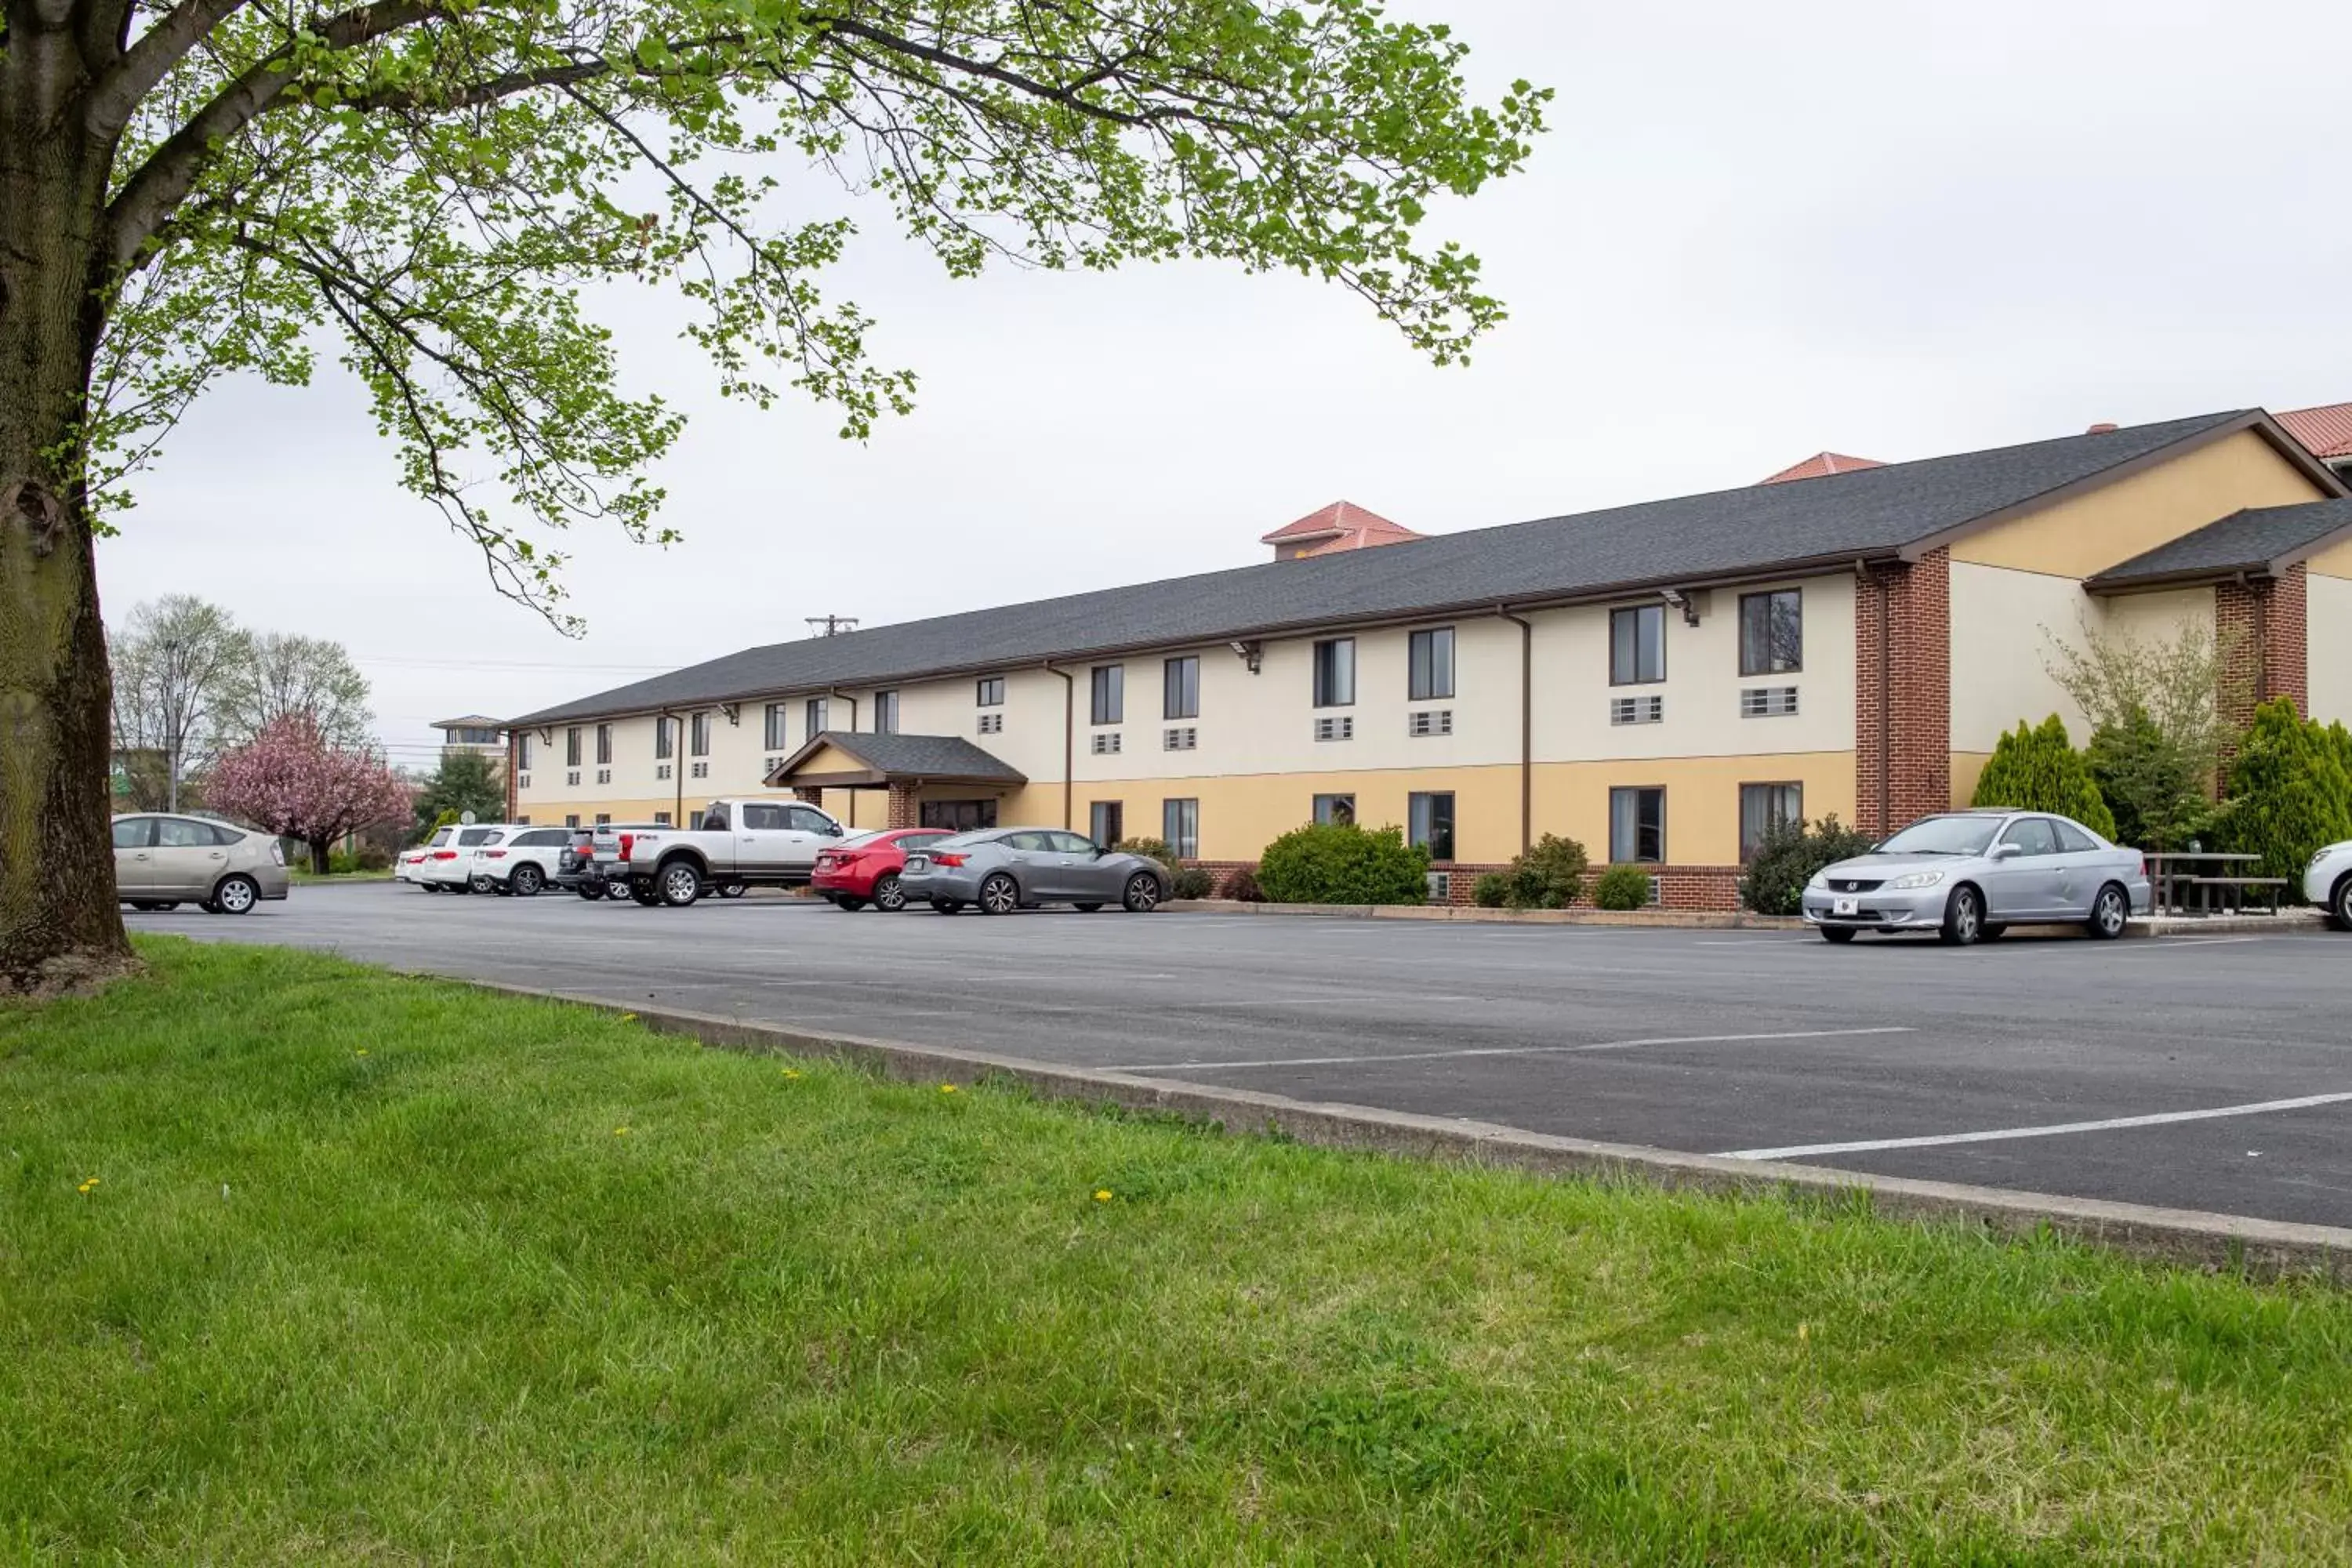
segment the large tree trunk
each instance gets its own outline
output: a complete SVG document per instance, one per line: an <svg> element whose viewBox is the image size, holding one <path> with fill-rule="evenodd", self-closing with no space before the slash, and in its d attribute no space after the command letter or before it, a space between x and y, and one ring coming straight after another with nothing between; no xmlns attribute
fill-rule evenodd
<svg viewBox="0 0 2352 1568"><path fill-rule="evenodd" d="M52 0L10 0L5 48L0 48L0 991L59 989L105 978L131 962L116 898L109 816L110 687L84 493L76 450L106 290L99 259L110 150L85 135L72 106L88 69L69 10Z"/></svg>

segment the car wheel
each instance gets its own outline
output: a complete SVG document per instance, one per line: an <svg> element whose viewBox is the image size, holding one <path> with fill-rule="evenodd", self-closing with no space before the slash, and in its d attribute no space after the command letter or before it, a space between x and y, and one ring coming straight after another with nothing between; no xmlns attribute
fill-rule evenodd
<svg viewBox="0 0 2352 1568"><path fill-rule="evenodd" d="M730 881L721 885L719 889L720 896L727 899L737 899L742 897L748 889L748 884L741 881Z"/></svg>
<svg viewBox="0 0 2352 1568"><path fill-rule="evenodd" d="M1128 912L1140 914L1151 912L1160 900L1161 891L1158 879L1147 871L1135 873L1127 882L1122 900L1123 907Z"/></svg>
<svg viewBox="0 0 2352 1568"><path fill-rule="evenodd" d="M677 860L663 868L658 877L658 891L661 901L672 908L688 908L705 894L705 882L700 873L689 861Z"/></svg>
<svg viewBox="0 0 2352 1568"><path fill-rule="evenodd" d="M574 890L579 897L587 901L598 901L607 898L607 885L590 881L578 884Z"/></svg>
<svg viewBox="0 0 2352 1568"><path fill-rule="evenodd" d="M2352 874L2348 874L2336 883L2333 890L2332 906L2337 924L2342 930L2352 931Z"/></svg>
<svg viewBox="0 0 2352 1568"><path fill-rule="evenodd" d="M1018 886L1010 875L1000 872L992 874L983 879L979 889L978 904L982 912L989 915L1006 915L1015 911L1019 906L1020 897Z"/></svg>
<svg viewBox="0 0 2352 1568"><path fill-rule="evenodd" d="M515 897L534 897L541 890L545 881L544 873L535 865L526 863L516 868L508 881L508 889Z"/></svg>
<svg viewBox="0 0 2352 1568"><path fill-rule="evenodd" d="M1852 942L1857 934L1856 930L1851 927L1825 926L1819 927L1820 933L1824 940L1834 944L1841 944Z"/></svg>
<svg viewBox="0 0 2352 1568"><path fill-rule="evenodd" d="M605 896L614 902L635 897L633 881L624 879L617 879L604 883Z"/></svg>
<svg viewBox="0 0 2352 1568"><path fill-rule="evenodd" d="M950 900L932 900L929 904L933 910L943 915L953 915L959 912L963 906L961 901Z"/></svg>
<svg viewBox="0 0 2352 1568"><path fill-rule="evenodd" d="M845 894L835 897L832 900L837 908L845 912L857 912L865 907L866 900Z"/></svg>
<svg viewBox="0 0 2352 1568"><path fill-rule="evenodd" d="M1087 913L1099 912L1105 906L1100 902L1081 902L1074 905L1075 909L1081 912Z"/></svg>
<svg viewBox="0 0 2352 1568"><path fill-rule="evenodd" d="M2091 935L2101 940L2113 940L2122 936L2126 929L2130 911L2130 900L2119 884L2110 883L2101 888L2095 900L2087 926Z"/></svg>
<svg viewBox="0 0 2352 1568"><path fill-rule="evenodd" d="M632 879L627 890L628 896L635 902L646 907L657 907L661 901L661 896L651 878L642 879Z"/></svg>
<svg viewBox="0 0 2352 1568"><path fill-rule="evenodd" d="M1982 938L1985 921L1981 894L1972 886L1964 884L1953 890L1948 902L1947 912L1940 931L1941 940L1950 945L1972 945Z"/></svg>
<svg viewBox="0 0 2352 1568"><path fill-rule="evenodd" d="M416 884L422 890L427 893L436 893L440 890L437 884L427 882Z"/></svg>
<svg viewBox="0 0 2352 1568"><path fill-rule="evenodd" d="M503 893L505 889L491 877L486 875L470 878L467 884L469 892L486 895L496 893Z"/></svg>
<svg viewBox="0 0 2352 1568"><path fill-rule="evenodd" d="M242 876L231 876L225 879L216 886L211 904L219 912L236 915L249 913L259 901L260 889L251 879Z"/></svg>
<svg viewBox="0 0 2352 1568"><path fill-rule="evenodd" d="M888 914L902 911L908 901L898 873L884 873L876 880L873 889L872 901L878 910Z"/></svg>

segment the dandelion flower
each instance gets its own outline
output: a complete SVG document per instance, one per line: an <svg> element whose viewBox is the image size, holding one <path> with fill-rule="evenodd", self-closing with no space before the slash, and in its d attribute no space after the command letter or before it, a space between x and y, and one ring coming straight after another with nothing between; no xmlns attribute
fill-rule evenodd
<svg viewBox="0 0 2352 1568"><path fill-rule="evenodd" d="M1113 1199L1113 1194L1108 1189L1099 1189L1094 1194L1095 1200L1099 1203L1108 1203Z"/></svg>
<svg viewBox="0 0 2352 1568"><path fill-rule="evenodd" d="M633 1023L638 1020L638 1016L633 1012L621 1014L620 1021L624 1023Z"/></svg>
<svg viewBox="0 0 2352 1568"><path fill-rule="evenodd" d="M953 1094L957 1092L957 1087L953 1084L942 1084L940 1090L943 1094Z"/></svg>
<svg viewBox="0 0 2352 1568"><path fill-rule="evenodd" d="M788 1068L782 1069L782 1076L788 1079L798 1079L802 1075L798 1070Z"/></svg>
<svg viewBox="0 0 2352 1568"><path fill-rule="evenodd" d="M1797 1336L1801 1343L1809 1342L1810 1335L1810 1324L1806 1322L1801 1322L1798 1327L1798 1332Z"/></svg>
<svg viewBox="0 0 2352 1568"><path fill-rule="evenodd" d="M614 1136L625 1136L629 1133L630 1130L627 1126L621 1126L614 1129Z"/></svg>
<svg viewBox="0 0 2352 1568"><path fill-rule="evenodd" d="M365 1057L369 1055L369 1051L365 1047L355 1049L355 1057Z"/></svg>

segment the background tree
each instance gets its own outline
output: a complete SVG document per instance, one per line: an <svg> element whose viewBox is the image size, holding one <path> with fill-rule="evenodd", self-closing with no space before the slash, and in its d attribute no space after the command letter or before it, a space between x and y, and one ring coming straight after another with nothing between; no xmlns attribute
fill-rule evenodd
<svg viewBox="0 0 2352 1568"><path fill-rule="evenodd" d="M436 770L415 794L414 813L419 833L427 833L445 813L452 814L452 820L470 810L479 821L498 820L504 813L506 801L505 788L488 757L473 752L458 752L445 755Z"/></svg>
<svg viewBox="0 0 2352 1568"><path fill-rule="evenodd" d="M2352 741L2341 725L2325 726L2301 718L2291 700L2282 697L2259 706L2229 771L2229 798L2221 825L2221 834L2231 849L2262 856L2254 875L2287 878L2294 891L2312 852L2325 845L2352 837Z"/></svg>
<svg viewBox="0 0 2352 1568"><path fill-rule="evenodd" d="M332 844L346 835L380 822L405 819L411 809L412 786L371 752L337 747L306 716L295 715L274 721L251 741L221 753L208 780L208 803L212 809L281 837L298 838L309 846L314 872L327 874Z"/></svg>
<svg viewBox="0 0 2352 1568"><path fill-rule="evenodd" d="M2005 806L2066 815L2105 837L2115 837L2116 825L2084 756L2074 749L2063 721L2053 713L2036 728L2021 722L2015 731L2002 734L1978 783L1971 801L1978 806Z"/></svg>
<svg viewBox="0 0 2352 1568"><path fill-rule="evenodd" d="M2212 829L2220 774L2241 730L2230 716L2251 708L2252 674L2231 658L2235 641L2218 638L2210 628L2190 621L2168 639L2148 639L2096 630L2084 621L2079 638L2066 643L2051 637L2046 668L2084 714L2092 728L2086 752L2095 783L2114 816L2119 841L2151 849L2177 849Z"/></svg>
<svg viewBox="0 0 2352 1568"><path fill-rule="evenodd" d="M108 688L91 542L131 471L207 384L231 371L302 384L325 342L366 388L377 424L400 445L403 481L478 545L499 587L556 615L557 529L593 519L665 541L646 466L675 443L681 421L663 401L622 391L610 342L583 305L607 280L673 287L725 393L768 405L785 383L838 409L848 436L910 403L913 376L866 360L866 318L818 286L854 230L838 213L779 219L778 158L830 170L890 205L899 225L959 276L1009 256L1053 268L1205 256L1339 281L1443 363L1502 315L1463 251L1418 237L1434 197L1468 195L1521 165L1549 94L1519 82L1491 107L1469 101L1448 31L1391 21L1358 0L387 0L314 10L240 0L0 0L0 701L16 729L0 759L0 984L97 971L126 959L105 825Z"/></svg>
<svg viewBox="0 0 2352 1568"><path fill-rule="evenodd" d="M230 741L251 739L279 719L307 714L331 743L347 748L365 747L373 741L373 715L369 708L370 685L340 642L294 634L263 633L249 636L243 657L228 669L218 700L218 729Z"/></svg>
<svg viewBox="0 0 2352 1568"><path fill-rule="evenodd" d="M2085 750L2085 759L2101 795L2115 818L2116 841L2149 850L2181 850L2212 831L2219 809L2210 789L2211 761L2187 751L2143 710L2125 721L2098 728Z"/></svg>
<svg viewBox="0 0 2352 1568"><path fill-rule="evenodd" d="M112 746L134 777L161 775L163 799L153 805L167 810L180 810L183 783L212 755L221 706L248 653L248 638L226 610L192 595L171 595L135 606L119 635L110 639L110 655L114 667L111 708ZM142 752L155 759L155 765L131 761Z"/></svg>

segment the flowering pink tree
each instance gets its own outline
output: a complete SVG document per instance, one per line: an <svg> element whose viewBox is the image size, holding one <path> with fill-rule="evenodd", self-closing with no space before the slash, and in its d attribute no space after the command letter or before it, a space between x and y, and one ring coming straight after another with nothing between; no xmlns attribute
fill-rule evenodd
<svg viewBox="0 0 2352 1568"><path fill-rule="evenodd" d="M372 752L339 749L328 742L308 714L293 714L268 723L251 742L220 755L205 783L205 800L212 808L283 837L298 837L310 847L314 871L328 870L330 845L343 835L383 821L404 819L411 810L411 786Z"/></svg>

